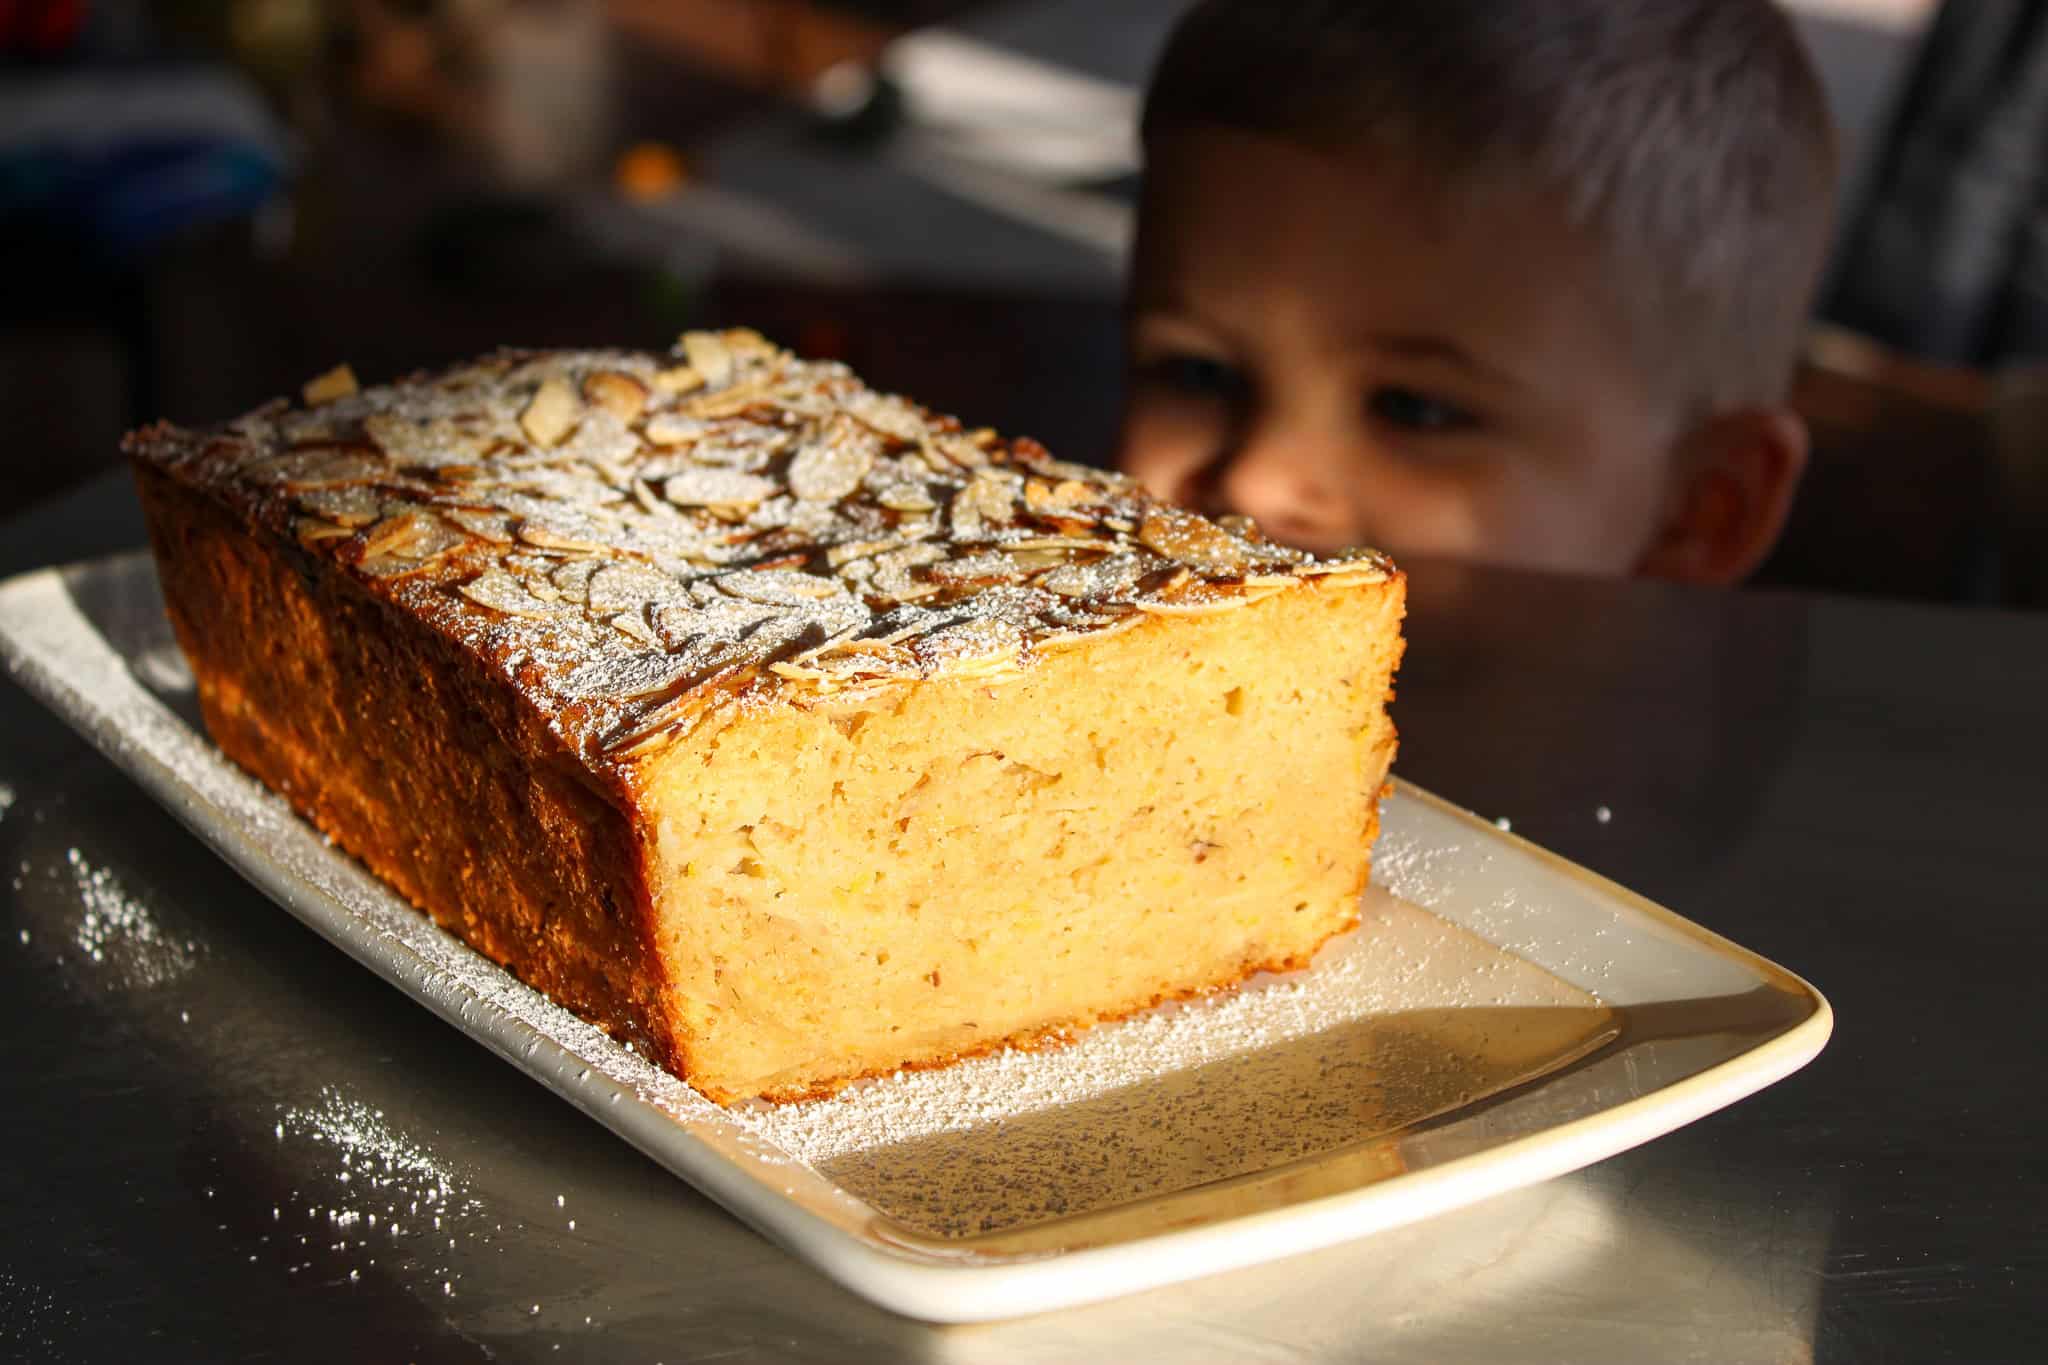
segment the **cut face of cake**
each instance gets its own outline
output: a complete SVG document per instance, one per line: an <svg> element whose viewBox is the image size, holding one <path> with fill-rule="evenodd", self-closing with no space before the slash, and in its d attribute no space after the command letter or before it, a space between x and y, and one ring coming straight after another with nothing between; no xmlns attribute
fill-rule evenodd
<svg viewBox="0 0 2048 1365"><path fill-rule="evenodd" d="M206 432L159 425L129 438L167 599L214 740L423 910L529 983L652 1055L715 1100L817 1096L869 1074L1035 1041L1308 958L1355 919L1395 736L1384 709L1400 651L1404 579L1376 553L1323 561L1151 500L1129 482L957 424L743 332L688 334L673 352L503 353L439 374L361 391L345 368L319 377L305 395Z"/></svg>

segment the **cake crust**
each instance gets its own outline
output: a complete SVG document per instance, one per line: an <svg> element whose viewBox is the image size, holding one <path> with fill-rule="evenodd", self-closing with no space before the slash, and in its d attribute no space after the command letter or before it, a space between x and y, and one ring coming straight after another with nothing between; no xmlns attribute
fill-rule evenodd
<svg viewBox="0 0 2048 1365"><path fill-rule="evenodd" d="M871 392L841 366L800 361L748 333L690 334L671 352L510 353L366 392L344 370L320 377L303 406L278 403L210 432L155 425L128 439L170 608L216 742L425 911L525 979L723 1100L826 1094L862 1074L1038 1040L1268 968L1292 966L1352 920L1393 738L1382 707L1400 646L1401 575L1379 554L1323 561L1150 500L1129 483ZM1089 688L1116 715L1110 668L1224 669L1241 640L1276 648L1239 624L1272 619L1271 630L1368 631L1371 638L1325 651L1343 676L1329 742L1352 746L1358 790L1335 794L1358 857L1317 884L1318 921L1281 939L1246 934L1198 973L1040 1018L922 1030L918 1044L892 1052L796 1038L837 1025L829 1009L748 1003L806 994L807 982L753 971L765 938L845 972L888 893L848 895L813 865L823 848L852 849L841 826L790 815L777 763L825 805L849 788L894 811L926 788L1008 803L1066 846L1088 844L1069 739L1004 721L1005 707L1056 713ZM965 760L925 772L876 757L982 726L1047 766L996 753L1008 795ZM917 886L960 939L959 886L928 878ZM1077 899L1061 933L1109 943ZM957 822L914 854L981 845ZM972 975L982 960L936 938L931 956ZM889 1010L903 993L880 961L870 1006ZM761 794L707 816L700 793L727 788ZM991 939L1036 951L1014 907ZM1097 785L1148 772L1143 754L1119 758ZM695 869L714 847L722 861L713 887ZM786 749L733 758L763 734ZM1304 676L1320 657L1308 647L1288 666ZM940 1018L921 996L902 1017Z"/></svg>

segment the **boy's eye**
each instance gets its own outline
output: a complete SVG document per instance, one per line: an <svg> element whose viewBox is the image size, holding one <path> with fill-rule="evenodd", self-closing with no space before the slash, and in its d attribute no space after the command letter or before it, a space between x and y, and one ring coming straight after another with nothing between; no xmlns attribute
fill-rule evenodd
<svg viewBox="0 0 2048 1365"><path fill-rule="evenodd" d="M1476 424L1476 416L1460 406L1407 388L1384 387L1372 391L1368 398L1368 410L1374 418L1405 430L1430 432L1465 429Z"/></svg>
<svg viewBox="0 0 2048 1365"><path fill-rule="evenodd" d="M1170 354L1151 361L1143 367L1146 376L1154 382L1177 393L1194 397L1233 400L1241 396L1247 387L1246 378L1236 367L1215 358L1194 354Z"/></svg>

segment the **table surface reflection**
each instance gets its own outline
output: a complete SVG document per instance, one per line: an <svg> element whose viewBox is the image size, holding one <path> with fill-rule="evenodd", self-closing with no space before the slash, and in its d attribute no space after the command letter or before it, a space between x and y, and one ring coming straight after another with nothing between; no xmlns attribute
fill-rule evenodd
<svg viewBox="0 0 2048 1365"><path fill-rule="evenodd" d="M1374 1239L1097 1306L973 1328L932 1328L895 1317L840 1290L346 960L263 899L13 685L0 683L1 1129L10 1235L0 1253L0 1355L51 1362L113 1359L1035 1361L1149 1357L1189 1360L1997 1360L2037 1358L2048 1321L2034 1290L2048 1268L2039 1064L2047 750L2048 622L2019 616L1563 579L1412 565L1411 651L1401 681L1402 773L1809 976L1839 1012L1834 1043L1807 1071L1721 1114L1586 1171ZM0 526L0 572L105 550L135 537L123 486L106 480L31 521Z"/></svg>

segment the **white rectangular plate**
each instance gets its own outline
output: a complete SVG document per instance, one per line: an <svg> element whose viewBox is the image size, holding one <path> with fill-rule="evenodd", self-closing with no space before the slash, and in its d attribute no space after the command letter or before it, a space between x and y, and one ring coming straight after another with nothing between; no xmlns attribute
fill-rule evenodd
<svg viewBox="0 0 2048 1365"><path fill-rule="evenodd" d="M1087 1302L1357 1238L1584 1166L1665 1133L1783 1078L1819 1053L1832 1028L1828 1003L1804 981L1721 938L1410 786L1389 799L1361 929L1334 942L1308 970L1098 1028L1064 1049L1004 1054L869 1082L819 1104L724 1110L523 985L433 925L222 756L199 729L190 676L169 631L148 556L132 554L0 584L0 652L11 672L265 893L351 956L853 1291L895 1311L935 1321L981 1321Z"/></svg>

